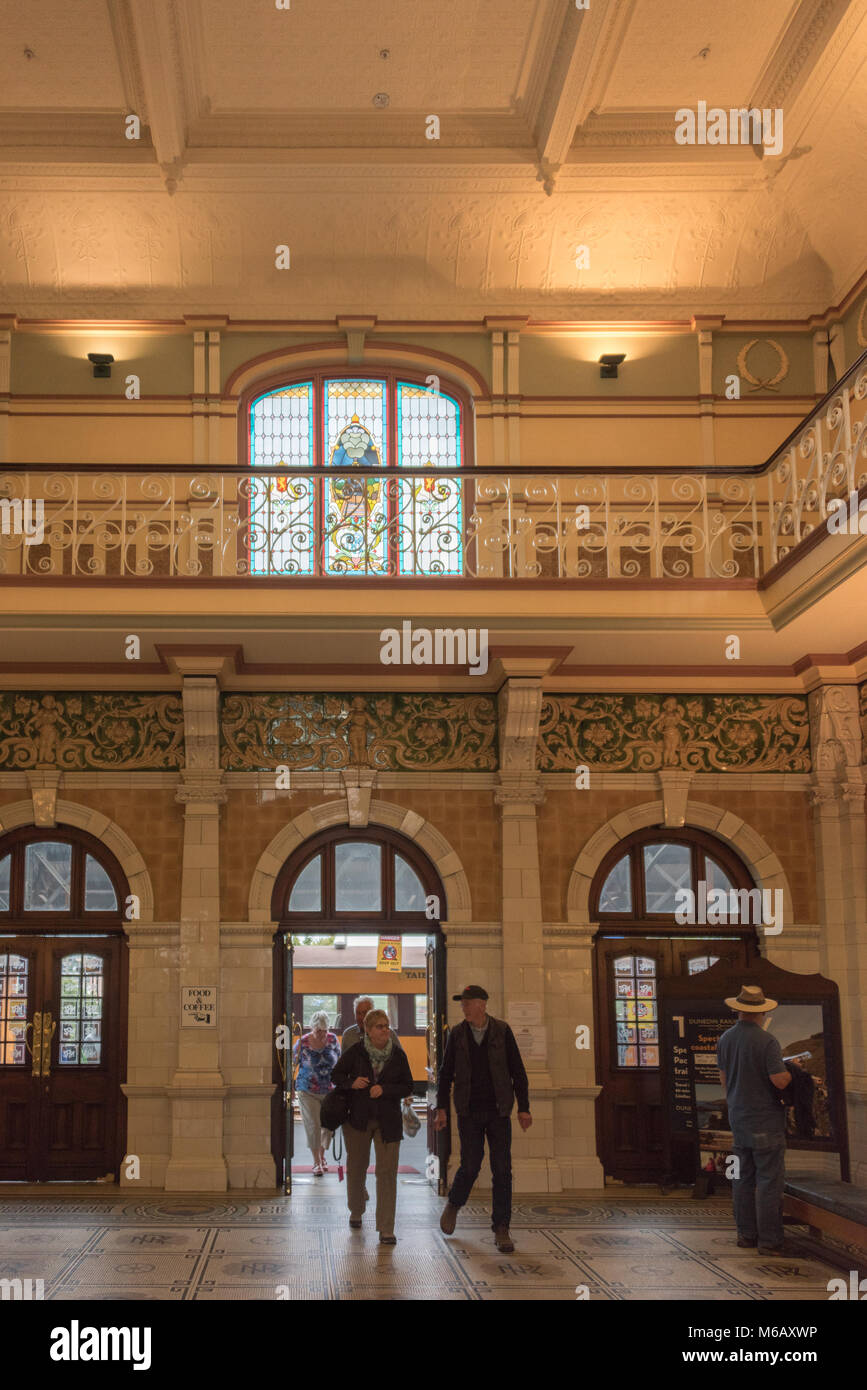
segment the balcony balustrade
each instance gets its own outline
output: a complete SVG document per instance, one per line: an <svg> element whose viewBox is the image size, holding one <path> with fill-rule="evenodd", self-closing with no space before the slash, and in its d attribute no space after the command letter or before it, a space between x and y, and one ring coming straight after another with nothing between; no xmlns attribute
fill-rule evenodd
<svg viewBox="0 0 867 1390"><path fill-rule="evenodd" d="M386 578L434 583L445 579L473 581L713 580L756 579L766 575L825 522L834 501L848 498L867 484L867 352L760 468L726 471L549 469L529 466L504 472L493 468L353 470L231 467L6 465L0 475L0 575L6 580L222 580L231 579L339 582L341 578Z"/></svg>

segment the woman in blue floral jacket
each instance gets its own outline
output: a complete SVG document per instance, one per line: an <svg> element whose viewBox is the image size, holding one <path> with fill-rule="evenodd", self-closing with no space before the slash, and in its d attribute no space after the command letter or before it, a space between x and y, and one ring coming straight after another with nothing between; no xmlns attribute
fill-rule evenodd
<svg viewBox="0 0 867 1390"><path fill-rule="evenodd" d="M331 1132L320 1128L320 1114L322 1099L332 1088L331 1073L340 1056L340 1047L337 1035L329 1030L327 1013L320 1011L311 1017L311 1031L301 1037L295 1045L292 1057L298 1068L295 1085L307 1140L314 1161L313 1176L322 1176L328 1165L325 1159L325 1150L331 1142Z"/></svg>

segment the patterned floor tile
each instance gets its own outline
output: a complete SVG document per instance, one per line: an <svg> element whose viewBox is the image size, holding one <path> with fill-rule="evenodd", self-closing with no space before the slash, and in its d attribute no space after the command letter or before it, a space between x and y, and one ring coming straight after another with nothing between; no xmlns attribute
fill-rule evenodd
<svg viewBox="0 0 867 1390"><path fill-rule="evenodd" d="M656 1196L641 1188L622 1195L592 1193L516 1198L511 1228L516 1250L506 1257L494 1249L489 1198L480 1193L462 1210L455 1236L445 1239L437 1227L443 1203L427 1186L399 1186L395 1247L378 1246L372 1202L361 1233L348 1230L345 1187L330 1176L317 1185L297 1186L290 1198L281 1193L173 1194L100 1188L4 1193L0 1197L0 1277L45 1278L47 1300L246 1300L291 1301L575 1301L576 1285L587 1285L591 1301L812 1301L828 1299L827 1284L839 1271L816 1255L779 1261L736 1248L730 1200L723 1198L695 1203L685 1193Z"/></svg>
<svg viewBox="0 0 867 1390"><path fill-rule="evenodd" d="M188 1283L192 1275L197 1257L193 1255L149 1253L143 1258L139 1252L124 1254L116 1252L87 1254L80 1258L63 1281L83 1286L98 1284L139 1285Z"/></svg>

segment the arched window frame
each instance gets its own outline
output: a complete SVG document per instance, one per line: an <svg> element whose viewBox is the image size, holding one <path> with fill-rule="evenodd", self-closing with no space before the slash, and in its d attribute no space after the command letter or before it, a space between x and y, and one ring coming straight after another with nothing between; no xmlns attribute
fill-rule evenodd
<svg viewBox="0 0 867 1390"><path fill-rule="evenodd" d="M412 842L395 831L382 827L351 828L343 826L323 831L306 841L289 857L276 878L272 896L271 916L286 931L304 923L325 935L356 931L371 932L381 928L392 934L429 934L439 929L439 918L446 918L446 900L441 879L431 862ZM375 842L382 846L382 909L375 911L338 911L334 905L335 875L335 845L352 842ZM439 898L440 910L437 919L429 919L424 912L396 911L394 905L394 878L393 861L395 853L402 856L419 877L426 897L433 896ZM289 912L288 905L294 883L310 861L322 853L322 909L318 912Z"/></svg>
<svg viewBox="0 0 867 1390"><path fill-rule="evenodd" d="M598 867L591 886L589 901L591 920L598 923L602 932L609 933L616 928L617 934L643 936L656 933L695 935L696 925L679 923L673 913L649 913L646 907L642 849L648 844L671 843L687 845L691 852L691 886L694 893L701 879L707 880L704 866L706 857L716 860L736 889L752 890L758 886L741 859L731 848L705 832L693 828L675 829L659 825L634 832L619 842L604 858ZM628 913L600 912L599 903L602 890L611 870L628 853L630 860L630 876L633 910ZM748 923L733 922L726 924L700 924L702 937L716 934L729 937L742 934L754 935L755 928Z"/></svg>
<svg viewBox="0 0 867 1390"><path fill-rule="evenodd" d="M10 854L10 905L8 910L0 912L0 931L9 928L19 935L75 932L83 935L123 930L124 912L129 889L124 874L114 858L100 841L85 831L72 827L47 828L28 826L11 832L0 839L0 861ZM27 845L47 842L70 844L72 848L69 908L50 912L40 912L24 909L25 857ZM86 859L89 854L107 874L116 895L117 908L110 911L86 910L84 906Z"/></svg>
<svg viewBox="0 0 867 1390"><path fill-rule="evenodd" d="M250 470L252 483L260 470L253 462L253 410L257 402L271 394L296 385L311 384L313 395L313 468L329 468L325 435L325 385L332 380L383 381L386 394L386 449L385 482L405 476L410 471L398 465L397 386L404 384L426 388L429 375L436 375L439 383L437 394L451 398L457 407L459 461L462 470L474 467L473 401L467 390L455 380L437 370L427 374L411 368L382 366L368 367L360 364L356 372L348 364L276 373L258 380L243 390L239 404L239 458ZM425 570L401 569L398 539L399 528L389 523L387 534L387 573L383 575L336 574L323 569L323 529L325 476L318 475L314 508L313 573L285 574L296 582L324 581L393 580L434 578ZM472 514L476 492L470 478L459 482L461 518L460 553L466 540L467 518ZM244 515L252 531L263 523L257 521L252 493L244 502L249 511ZM296 474L287 470L286 476L303 478L311 467L300 465ZM251 573L256 573L251 541L248 558ZM390 506L396 505L392 488Z"/></svg>

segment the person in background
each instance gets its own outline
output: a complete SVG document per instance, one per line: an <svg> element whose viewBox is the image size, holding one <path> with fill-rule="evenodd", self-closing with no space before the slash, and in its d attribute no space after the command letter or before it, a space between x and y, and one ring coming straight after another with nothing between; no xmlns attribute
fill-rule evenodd
<svg viewBox="0 0 867 1390"><path fill-rule="evenodd" d="M462 1003L465 1020L450 1031L439 1079L435 1128L440 1131L447 1125L446 1108L452 1081L462 1157L439 1223L444 1235L454 1233L458 1211L467 1201L480 1170L487 1137L492 1178L492 1224L497 1249L506 1254L514 1250L510 1235L512 1186L510 1113L517 1098L519 1124L524 1132L531 1126L528 1079L512 1029L506 1022L487 1015L488 993L478 985L469 985L453 999Z"/></svg>
<svg viewBox="0 0 867 1390"><path fill-rule="evenodd" d="M345 1050L335 1066L332 1079L336 1088L349 1092L349 1118L342 1128L347 1152L347 1193L350 1228L360 1229L367 1199L365 1184L372 1140L374 1145L377 1196L376 1223L381 1245L396 1245L394 1231L398 1161L403 1131L401 1100L412 1093L413 1085L409 1062L404 1052L392 1037L387 1014L380 1009L367 1010L364 1021L365 1038Z"/></svg>
<svg viewBox="0 0 867 1390"><path fill-rule="evenodd" d="M374 1001L371 996L357 996L353 1004L355 1023L348 1026L341 1037L341 1052L344 1053L351 1047L362 1041L364 1037L364 1020L366 1015L374 1006ZM390 1029L390 1035L396 1046L401 1047L400 1041L394 1030Z"/></svg>
<svg viewBox="0 0 867 1390"><path fill-rule="evenodd" d="M771 1011L777 1008L777 1001L765 997L760 986L743 986L738 996L724 999L727 1006L737 1013L738 1021L718 1038L717 1061L727 1105L739 1175L733 1179L733 1206L739 1248L757 1247L761 1255L779 1255L791 1253L784 1240L782 1204L785 1175L785 1109L777 1095L791 1083L791 1074L784 1064L778 1039L764 1031Z"/></svg>
<svg viewBox="0 0 867 1390"><path fill-rule="evenodd" d="M306 1139L312 1155L314 1176L322 1176L328 1166L325 1157L325 1150L331 1141L331 1132L320 1128L320 1114L322 1099L332 1088L332 1071L340 1056L340 1050L336 1033L329 1031L328 1015L323 1011L317 1011L311 1017L311 1031L298 1039L293 1052L293 1061L299 1066L295 1086L305 1130Z"/></svg>

